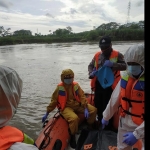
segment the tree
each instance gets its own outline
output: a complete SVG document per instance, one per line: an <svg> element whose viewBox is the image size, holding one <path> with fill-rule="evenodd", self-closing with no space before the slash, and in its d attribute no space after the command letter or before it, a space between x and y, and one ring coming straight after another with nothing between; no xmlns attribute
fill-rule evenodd
<svg viewBox="0 0 150 150"><path fill-rule="evenodd" d="M22 36L23 36L26 35L24 36L28 35L32 35L32 32L29 30L25 30L21 29L23 30L18 30L13 33L13 35Z"/></svg>
<svg viewBox="0 0 150 150"><path fill-rule="evenodd" d="M0 26L0 36L5 37L3 36L7 36L11 34L10 32L11 28L4 29L4 27L2 26Z"/></svg>
<svg viewBox="0 0 150 150"><path fill-rule="evenodd" d="M72 29L69 25L68 27L65 28L71 33Z"/></svg>
<svg viewBox="0 0 150 150"><path fill-rule="evenodd" d="M52 33L55 35L59 35L58 36L70 34L70 31L66 29L59 29L61 28L58 29Z"/></svg>

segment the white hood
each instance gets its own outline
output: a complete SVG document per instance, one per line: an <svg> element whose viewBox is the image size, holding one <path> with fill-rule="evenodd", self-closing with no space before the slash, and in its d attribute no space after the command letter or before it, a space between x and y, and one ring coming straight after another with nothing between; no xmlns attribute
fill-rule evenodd
<svg viewBox="0 0 150 150"><path fill-rule="evenodd" d="M22 81L16 71L8 67L4 66L0 66L0 127L2 127L6 125L11 119L15 113L17 109L21 96L22 88Z"/></svg>
<svg viewBox="0 0 150 150"><path fill-rule="evenodd" d="M144 62L145 62L144 55L144 46L145 48L144 44L137 44L132 46L125 52L124 57L126 63L129 62L135 62L141 65L144 69L145 71ZM144 74L144 70L143 73L141 74Z"/></svg>

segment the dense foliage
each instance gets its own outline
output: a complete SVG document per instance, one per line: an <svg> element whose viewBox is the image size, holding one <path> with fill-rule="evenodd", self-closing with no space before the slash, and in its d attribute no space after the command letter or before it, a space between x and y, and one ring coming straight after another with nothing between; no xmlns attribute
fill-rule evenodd
<svg viewBox="0 0 150 150"><path fill-rule="evenodd" d="M140 21L137 23L132 23L128 24L120 25L114 22L111 22L107 24L103 24L98 27L93 29L94 30L77 33L73 33L72 31L72 28L69 26L65 28L67 29L58 29L52 33L45 35L38 34L32 35L32 32L29 30L21 30L10 33L11 28L6 29L5 30L3 26L0 27L0 45L6 45L21 44L40 43L44 43L63 42L80 42L95 41L99 41L100 38L105 35L109 35L111 37L112 41L119 41L144 40L144 21Z"/></svg>

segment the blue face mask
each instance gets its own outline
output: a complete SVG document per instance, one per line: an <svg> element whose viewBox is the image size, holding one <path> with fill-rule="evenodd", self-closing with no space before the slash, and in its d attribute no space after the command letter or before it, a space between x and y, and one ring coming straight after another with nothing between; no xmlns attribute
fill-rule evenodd
<svg viewBox="0 0 150 150"><path fill-rule="evenodd" d="M142 72L141 67L140 65L128 65L127 69L129 72L130 73L133 75L137 76L138 75Z"/></svg>
<svg viewBox="0 0 150 150"><path fill-rule="evenodd" d="M73 82L73 78L69 78L71 79L64 79L64 83L69 84L71 84Z"/></svg>

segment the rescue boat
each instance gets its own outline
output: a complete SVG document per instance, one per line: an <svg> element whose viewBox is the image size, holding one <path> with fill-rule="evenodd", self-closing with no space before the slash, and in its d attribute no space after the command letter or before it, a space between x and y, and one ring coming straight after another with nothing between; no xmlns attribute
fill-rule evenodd
<svg viewBox="0 0 150 150"><path fill-rule="evenodd" d="M59 112L58 110L55 115L51 118L50 119L45 121L43 125L42 129L35 142L39 150L66 150L68 147L70 139L69 131L69 127L67 122ZM85 93L85 95L87 99L90 104L94 105L94 94ZM116 129L117 131L118 127L119 116L117 112L114 115L114 120L113 124L115 129ZM142 145L140 140L133 146L135 149L136 150L140 150L142 149ZM79 124L81 125L82 121L83 123L85 119L83 114L78 114L78 115L80 119L80 120ZM107 149L110 150L112 150L111 147Z"/></svg>

